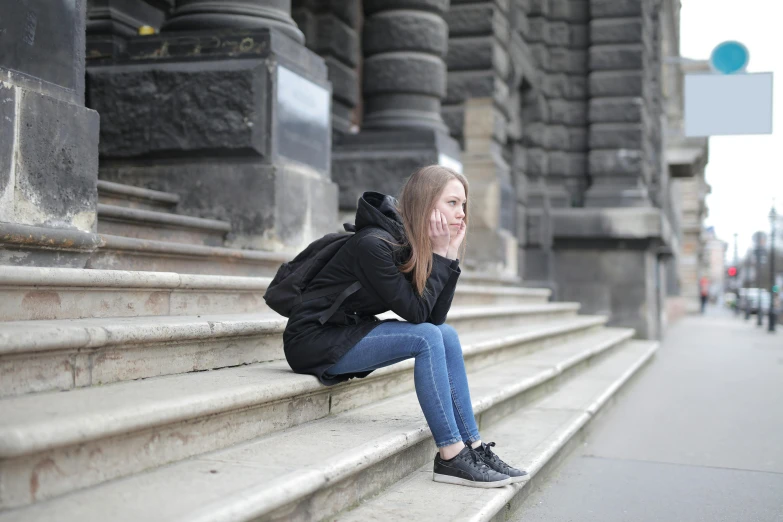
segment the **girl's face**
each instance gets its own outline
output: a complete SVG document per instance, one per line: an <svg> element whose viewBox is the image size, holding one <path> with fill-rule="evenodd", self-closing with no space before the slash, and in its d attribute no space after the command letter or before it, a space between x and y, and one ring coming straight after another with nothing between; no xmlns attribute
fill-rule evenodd
<svg viewBox="0 0 783 522"><path fill-rule="evenodd" d="M439 210L446 218L450 228L452 236L457 232L465 216L465 208L466 200L464 188L461 182L457 179L453 179L448 182L440 196L436 201L435 209Z"/></svg>

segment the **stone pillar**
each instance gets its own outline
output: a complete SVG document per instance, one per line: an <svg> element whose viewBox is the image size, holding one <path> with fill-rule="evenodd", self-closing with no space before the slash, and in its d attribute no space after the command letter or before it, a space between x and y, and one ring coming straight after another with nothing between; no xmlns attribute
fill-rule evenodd
<svg viewBox="0 0 783 522"><path fill-rule="evenodd" d="M658 117L650 75L657 75L660 71L654 71L650 58L653 46L655 19L643 6L652 3L645 0L590 0L592 19L590 25L591 44L590 51L590 101L589 166L592 183L586 198L586 206L607 207L648 206L652 204L650 193L657 159L654 155L656 144L654 120Z"/></svg>
<svg viewBox="0 0 783 522"><path fill-rule="evenodd" d="M446 69L444 59L448 42L448 29L442 17L448 8L449 0L365 0L363 4L365 19L363 34L363 92L364 116L359 134L336 137L333 159L333 177L340 186L340 207L346 218L351 218L358 198L365 189L397 195L407 177L420 167L428 164L441 163L461 170L458 143L449 137L440 112L440 103L446 88Z"/></svg>
<svg viewBox="0 0 783 522"><path fill-rule="evenodd" d="M299 29L291 16L291 0L233 0L229 1L215 0L178 0L176 8L162 27L162 31L187 31L209 29L251 29L270 28L277 29L302 45L304 42L304 35Z"/></svg>
<svg viewBox="0 0 783 522"><path fill-rule="evenodd" d="M86 7L83 0L29 0L25 2L3 2L0 10L0 264L78 266L97 245L96 218L99 119L97 113L84 107L84 59Z"/></svg>
<svg viewBox="0 0 783 522"><path fill-rule="evenodd" d="M88 94L93 107L101 113L103 123L100 146L102 179L177 193L180 197L179 209L187 214L231 221L232 227L225 246L295 253L311 241L336 227L337 187L330 179L331 127L331 90L324 61L301 44L302 39L289 14L289 2L273 0L220 2L182 1L159 35L130 37L125 58L91 66L88 70Z"/></svg>
<svg viewBox="0 0 783 522"><path fill-rule="evenodd" d="M292 16L304 34L307 47L321 56L326 62L329 80L333 86L332 109L332 130L338 134L352 133L359 121L360 83L358 68L361 55L359 28L361 13L361 2L357 0L334 0L327 2L319 0L294 0L292 6Z"/></svg>

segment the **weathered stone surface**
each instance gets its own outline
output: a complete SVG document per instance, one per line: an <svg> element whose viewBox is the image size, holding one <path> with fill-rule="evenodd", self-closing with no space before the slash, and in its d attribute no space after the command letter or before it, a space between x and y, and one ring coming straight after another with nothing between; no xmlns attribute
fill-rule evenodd
<svg viewBox="0 0 783 522"><path fill-rule="evenodd" d="M541 16L548 17L550 9L550 4L549 0L525 0L525 6L524 6L529 17L537 16Z"/></svg>
<svg viewBox="0 0 783 522"><path fill-rule="evenodd" d="M589 26L586 24L569 24L569 30L568 47L576 49L586 49L590 44L590 35Z"/></svg>
<svg viewBox="0 0 783 522"><path fill-rule="evenodd" d="M569 29L569 24L565 22L551 22L547 24L549 29L545 39L546 43L551 46L560 46L565 47L569 45L570 36Z"/></svg>
<svg viewBox="0 0 783 522"><path fill-rule="evenodd" d="M14 174L13 222L27 225L75 228L87 232L95 231L96 214L98 154L95 145L98 139L99 125L98 114L94 111L35 92L18 89L19 111L14 123L17 128Z"/></svg>
<svg viewBox="0 0 783 522"><path fill-rule="evenodd" d="M448 74L448 88L445 100L445 103L458 103L470 98L474 98L490 97L494 99L498 104L502 105L506 102L508 95L508 88L497 76L493 71L469 71L465 72L453 72Z"/></svg>
<svg viewBox="0 0 783 522"><path fill-rule="evenodd" d="M365 95L404 92L430 95L439 99L446 93L446 67L443 61L436 56L429 56L421 54L395 53L375 55L365 60L364 67L364 82L363 87Z"/></svg>
<svg viewBox="0 0 783 522"><path fill-rule="evenodd" d="M526 156L527 173L533 176L543 176L548 174L549 170L549 155L547 151L539 148L528 148Z"/></svg>
<svg viewBox="0 0 783 522"><path fill-rule="evenodd" d="M643 93L643 73L639 71L600 71L591 73L589 77L589 89L591 97L632 96L641 96Z"/></svg>
<svg viewBox="0 0 783 522"><path fill-rule="evenodd" d="M641 44L623 44L621 45L608 45L592 46L589 51L589 63L590 69L595 71L608 70L614 70L643 69L643 56L644 52Z"/></svg>
<svg viewBox="0 0 783 522"><path fill-rule="evenodd" d="M578 75L586 74L588 69L587 50L580 50L564 48L552 48L549 53L550 60L548 65L544 68L552 72L563 72Z"/></svg>
<svg viewBox="0 0 783 522"><path fill-rule="evenodd" d="M549 30L550 21L546 18L541 16L528 17L529 31L525 40L530 44L541 43L545 43L550 39Z"/></svg>
<svg viewBox="0 0 783 522"><path fill-rule="evenodd" d="M529 47L537 65L541 69L545 70L549 70L550 56L550 49L546 44L542 43L537 43L529 45Z"/></svg>
<svg viewBox="0 0 783 522"><path fill-rule="evenodd" d="M359 93L358 76L356 70L347 66L335 58L328 56L325 59L328 69L328 78L332 85L334 99L341 101L353 108L359 101Z"/></svg>
<svg viewBox="0 0 783 522"><path fill-rule="evenodd" d="M373 14L382 11L393 9L397 9L401 10L406 9L424 10L438 13L442 15L449 9L449 0L363 0L363 6L365 15Z"/></svg>
<svg viewBox="0 0 783 522"><path fill-rule="evenodd" d="M590 126L589 144L591 149L641 149L646 137L642 125L638 124L624 123L599 123Z"/></svg>
<svg viewBox="0 0 783 522"><path fill-rule="evenodd" d="M632 17L630 18L616 18L592 20L590 23L590 42L595 45L602 44L641 43L643 36L642 19L638 17Z"/></svg>
<svg viewBox="0 0 783 522"><path fill-rule="evenodd" d="M637 16L642 15L642 10L643 0L590 0L590 11L593 19L602 18Z"/></svg>
<svg viewBox="0 0 783 522"><path fill-rule="evenodd" d="M550 5L549 12L551 20L561 20L576 23L584 23L588 21L590 17L590 8L591 4L589 0L550 0Z"/></svg>
<svg viewBox="0 0 783 522"><path fill-rule="evenodd" d="M591 99L589 107L589 121L592 123L606 123L639 122L643 120L644 114L644 103L642 97L610 97Z"/></svg>
<svg viewBox="0 0 783 522"><path fill-rule="evenodd" d="M446 62L449 71L495 69L501 78L506 78L509 70L509 59L506 50L490 35L485 37L451 38L449 42L449 47Z"/></svg>
<svg viewBox="0 0 783 522"><path fill-rule="evenodd" d="M582 75L570 75L563 73L550 73L545 76L543 82L543 89L551 98L563 98L569 100L585 100L588 96L588 84L587 77Z"/></svg>
<svg viewBox="0 0 783 522"><path fill-rule="evenodd" d="M449 36L473 36L494 34L496 35L505 34L508 30L509 25L501 10L492 2L470 4L456 4L451 6L444 16L449 28Z"/></svg>
<svg viewBox="0 0 783 522"><path fill-rule="evenodd" d="M337 186L326 179L300 173L299 169L289 169L284 166L276 167L256 163L223 161L219 163L193 162L152 166L120 167L106 167L101 170L102 179L175 193L180 196L179 210L188 215L230 221L233 228L225 244L234 248L252 248L284 252L296 252L315 238L336 229Z"/></svg>
<svg viewBox="0 0 783 522"><path fill-rule="evenodd" d="M579 153L556 151L549 152L549 175L569 177L581 177L587 174L587 153Z"/></svg>
<svg viewBox="0 0 783 522"><path fill-rule="evenodd" d="M444 105L441 110L441 114L445 123L449 129L449 132L452 137L458 138L462 136L464 131L465 112L464 107L461 105Z"/></svg>
<svg viewBox="0 0 783 522"><path fill-rule="evenodd" d="M355 67L359 60L359 37L355 29L333 14L329 13L316 17L317 28L312 42L308 38L306 42L309 48L321 55L333 55L349 66Z"/></svg>
<svg viewBox="0 0 783 522"><path fill-rule="evenodd" d="M379 13L369 17L365 21L363 32L363 52L366 57L385 52L396 51L413 51L430 53L441 57L445 56L448 43L448 28L445 21L436 14L419 11L407 10L409 11L391 11Z"/></svg>
<svg viewBox="0 0 783 522"><path fill-rule="evenodd" d="M542 92L535 90L531 90L524 93L522 104L522 120L524 126L524 122L549 122L550 118L550 111L549 102Z"/></svg>
<svg viewBox="0 0 783 522"><path fill-rule="evenodd" d="M17 99L20 95L19 90L12 85L0 82L0 221L12 222L15 181L14 168L16 160L14 152L16 147L15 140L17 121L16 111Z"/></svg>
<svg viewBox="0 0 783 522"><path fill-rule="evenodd" d="M264 159L270 156L268 131L270 117L267 107L269 93L267 89L268 69L262 61L238 61L234 62L206 62L188 63L178 67L160 65L100 67L91 68L88 72L88 95L91 107L102 115L100 150L102 157L129 157L176 153L183 154L198 150L228 150L249 152Z"/></svg>
<svg viewBox="0 0 783 522"><path fill-rule="evenodd" d="M615 175L636 174L640 174L644 160L643 154L642 150L625 149L616 149L612 150L591 150L589 154L589 170L592 175L598 175L611 174Z"/></svg>
<svg viewBox="0 0 783 522"><path fill-rule="evenodd" d="M583 126L587 124L587 116L588 110L587 105L582 101L550 100L549 104L550 108L550 122L556 124L561 124L571 126Z"/></svg>

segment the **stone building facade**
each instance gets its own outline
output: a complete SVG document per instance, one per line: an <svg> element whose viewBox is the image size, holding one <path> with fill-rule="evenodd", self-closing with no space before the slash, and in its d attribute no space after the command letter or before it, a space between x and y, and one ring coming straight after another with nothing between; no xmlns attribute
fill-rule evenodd
<svg viewBox="0 0 783 522"><path fill-rule="evenodd" d="M20 35L0 35L19 48L0 58L1 87L12 93L0 108L11 119L1 129L3 143L0 194L5 263L88 267L106 242L96 228L95 179L174 193L179 197L178 210L188 216L225 222L229 228L222 248L289 256L351 215L364 189L395 193L416 167L436 162L462 170L471 182L471 221L466 268L521 279L526 285L550 287L556 300L581 301L583 312L609 314L611 324L633 327L642 338L661 336L666 299L690 291L693 230L705 213L688 205L700 198L706 154L706 140L686 140L682 134L682 68L678 61L679 0L244 0L79 0L53 2L73 24L72 32L51 30L51 44L62 50L57 62L69 64L55 78L25 64L52 64L55 60L20 47L30 29L30 9L2 7L19 18ZM47 159L46 167L12 160L34 156ZM138 35L140 26L154 26L156 34ZM54 20L38 19L39 32ZM68 133L47 122L68 126Z"/></svg>

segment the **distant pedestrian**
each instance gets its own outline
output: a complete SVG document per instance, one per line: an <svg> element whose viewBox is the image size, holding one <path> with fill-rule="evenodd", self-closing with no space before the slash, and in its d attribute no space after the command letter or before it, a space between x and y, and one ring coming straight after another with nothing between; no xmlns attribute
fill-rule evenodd
<svg viewBox="0 0 783 522"><path fill-rule="evenodd" d="M703 275L699 281L700 292L701 308L701 313L704 314L708 298L709 298L709 288L710 286L708 278Z"/></svg>

